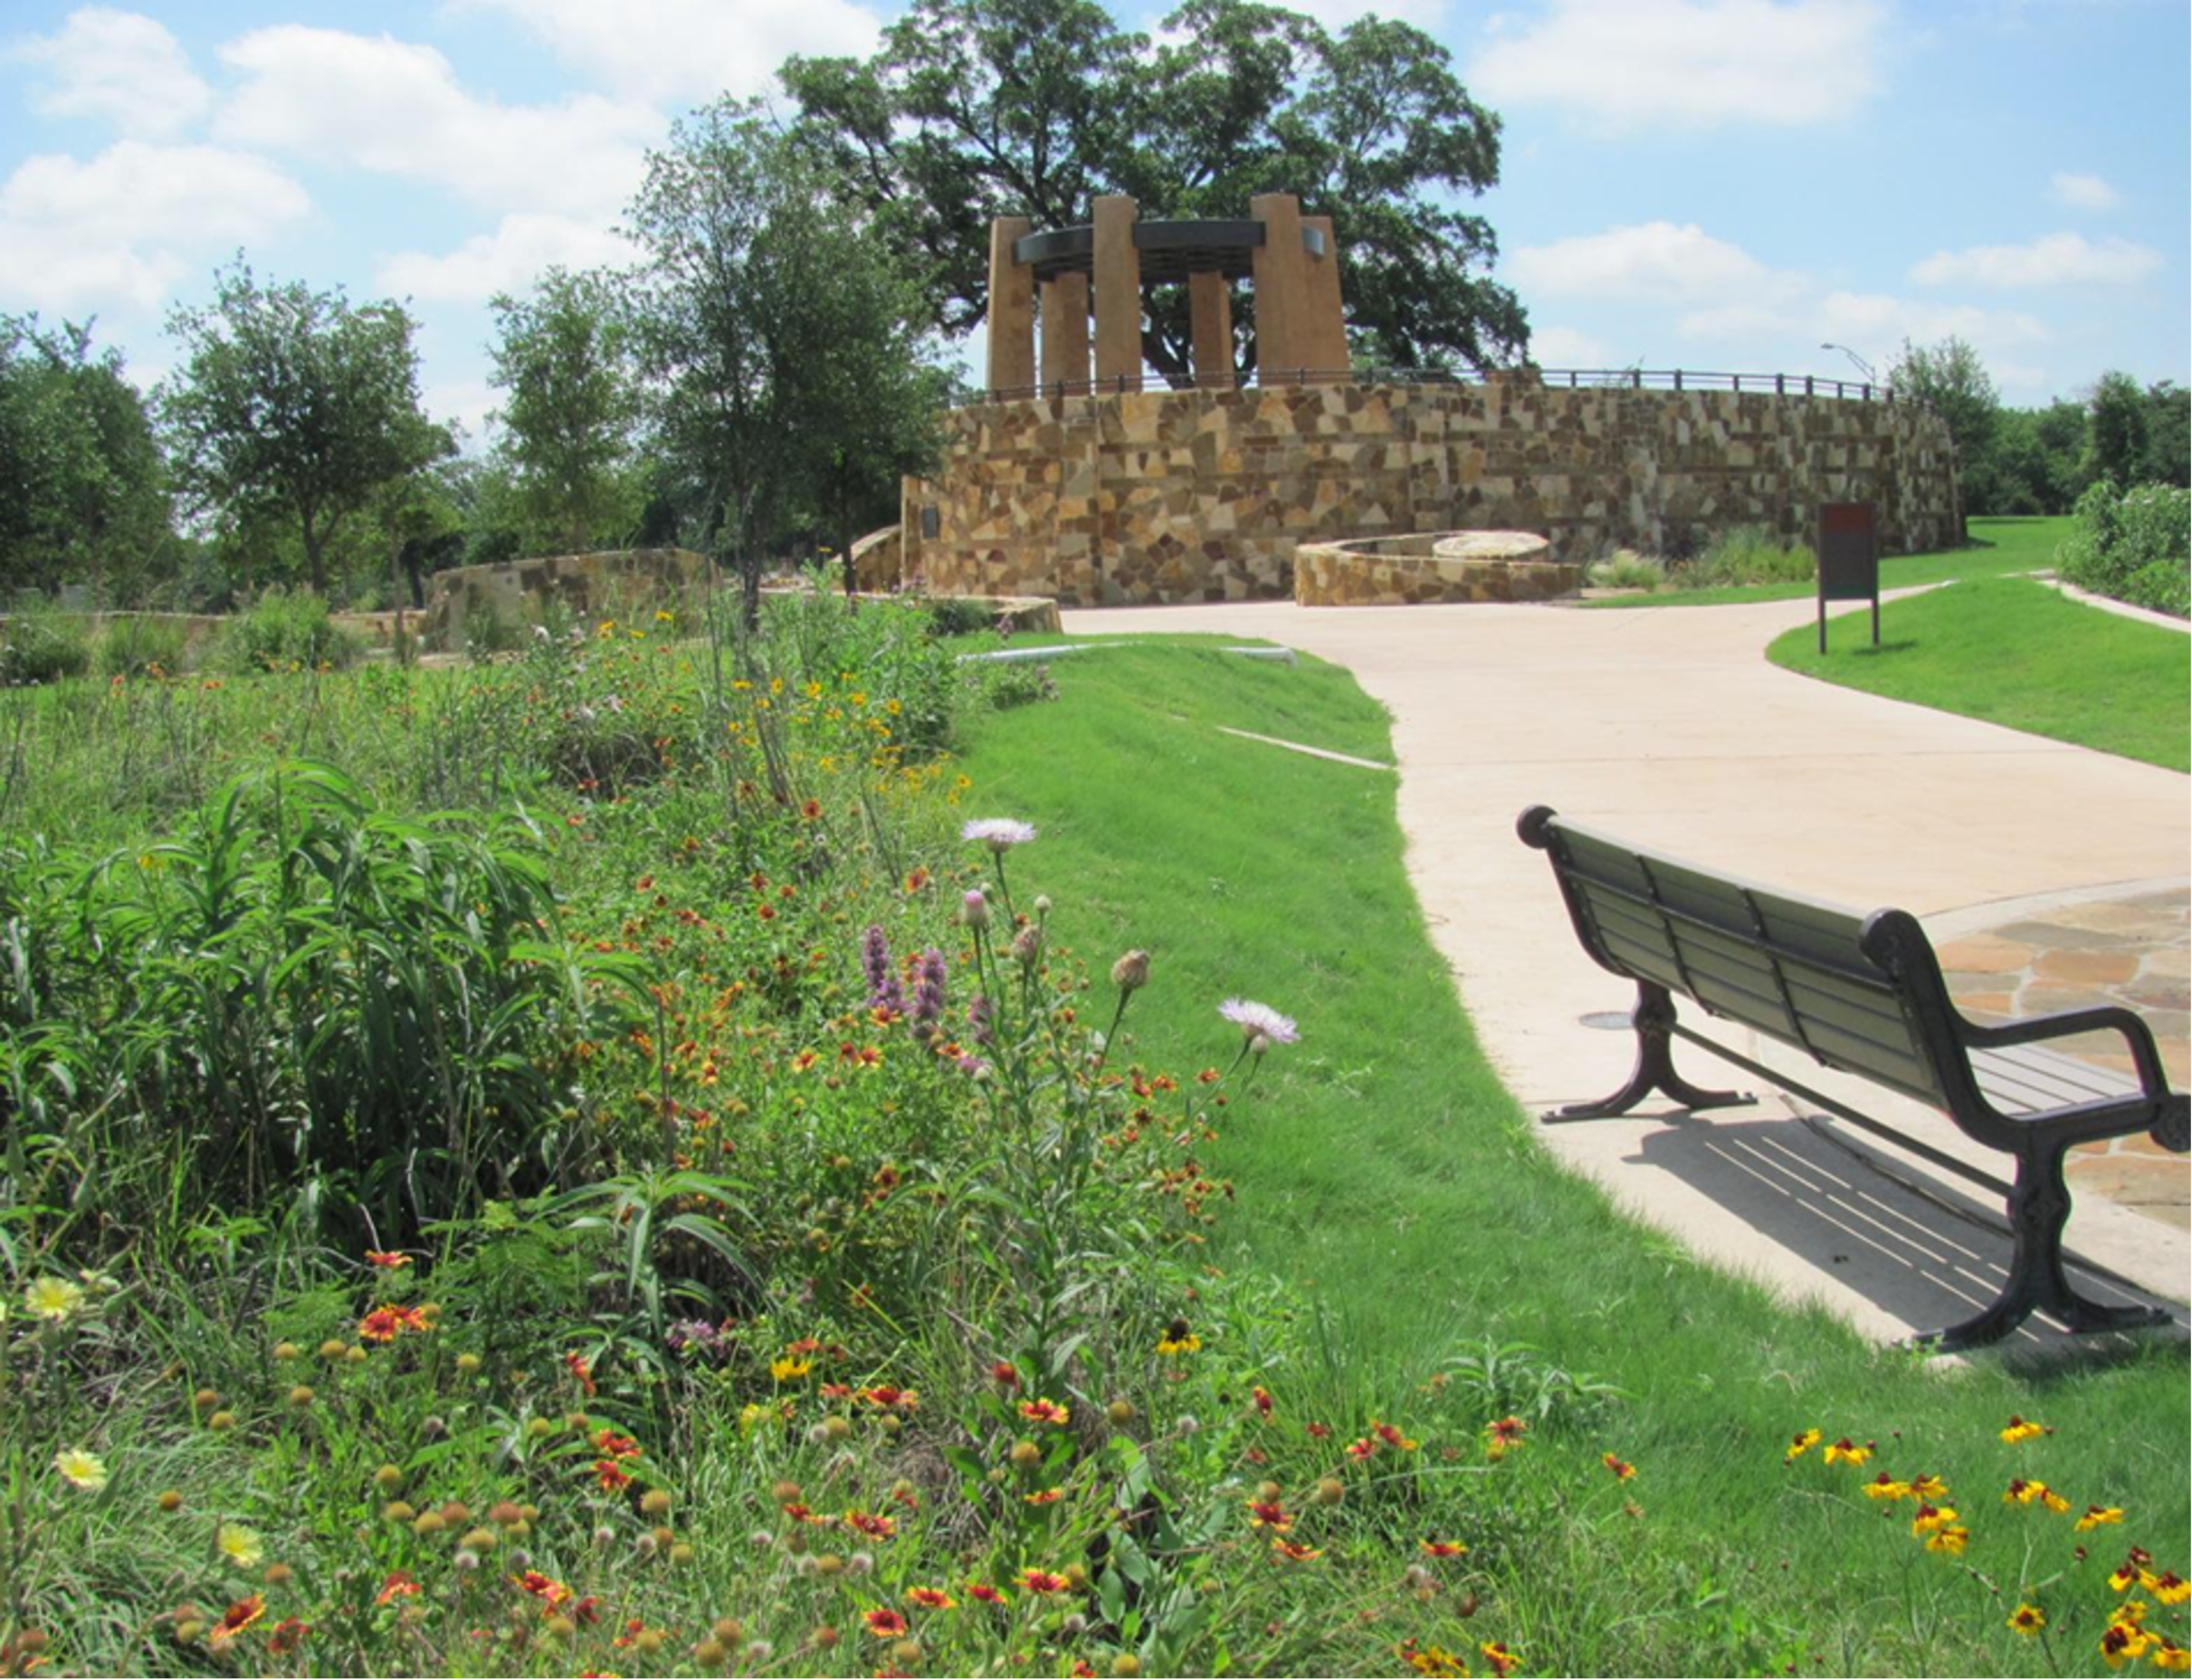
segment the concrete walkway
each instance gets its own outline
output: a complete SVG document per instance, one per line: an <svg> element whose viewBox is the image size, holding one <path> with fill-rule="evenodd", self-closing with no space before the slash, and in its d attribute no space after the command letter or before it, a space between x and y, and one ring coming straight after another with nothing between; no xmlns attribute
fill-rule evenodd
<svg viewBox="0 0 2192 1680"><path fill-rule="evenodd" d="M1767 663L1763 647L1815 610L1805 601L1611 611L1491 606L1305 610L1285 603L1068 613L1069 633L1206 632L1266 637L1345 665L1393 714L1408 869L1489 1057L1530 1110L1604 1095L1626 1076L1634 1043L1625 1031L1596 1031L1583 1019L1626 1010L1634 991L1590 963L1576 943L1544 859L1515 837L1516 814L1537 801L1648 845L1861 910L1897 905L1963 933L1987 923L1987 904L2181 885L2192 841L2187 778L2177 773L1792 675ZM1633 1210L1708 1256L1794 1296L1823 1302L1883 1339L1963 1318L1990 1299L2008 1251L1998 1209L1909 1156L1819 1122L1783 1099L1702 1119L1649 1117L1542 1128L1547 1144ZM2192 1248L2181 1228L2084 1192L2069 1231L2078 1254L2174 1302L2185 1300ZM1943 1116L1821 1071L1758 1039L1735 1045L1998 1175L2006 1159L1969 1145ZM1688 1075L1707 1085L1757 1083L1683 1045ZM2125 1297L2103 1277L2081 1283L2102 1300Z"/></svg>

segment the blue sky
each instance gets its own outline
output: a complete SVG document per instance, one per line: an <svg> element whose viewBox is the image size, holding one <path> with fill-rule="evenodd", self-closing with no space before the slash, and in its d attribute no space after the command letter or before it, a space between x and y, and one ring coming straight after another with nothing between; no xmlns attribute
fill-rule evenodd
<svg viewBox="0 0 2192 1680"><path fill-rule="evenodd" d="M1523 298L1543 365L1850 374L1837 343L1883 367L1902 342L1960 335L1977 346L2008 402L2077 394L2105 368L2187 382L2189 9L2179 0L1296 0L1335 25L1372 8L1408 19L1446 43L1472 91L1506 122L1502 181L1482 203L1502 243L1499 272ZM131 8L8 0L0 9L0 310L96 321L143 382L159 377L174 355L160 324L169 307L205 297L213 266L242 246L262 273L408 300L418 319L428 406L481 436L496 397L486 379L487 300L557 261L575 266L617 260L616 215L672 117L723 91L763 93L787 52L863 52L895 8L867 0L399 0L370 6L258 0Z"/></svg>

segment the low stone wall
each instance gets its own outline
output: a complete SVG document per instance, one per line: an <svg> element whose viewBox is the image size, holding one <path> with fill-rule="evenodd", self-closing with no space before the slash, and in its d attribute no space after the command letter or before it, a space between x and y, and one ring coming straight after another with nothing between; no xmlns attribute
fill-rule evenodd
<svg viewBox="0 0 2192 1680"><path fill-rule="evenodd" d="M971 406L948 416L941 468L929 480L907 480L901 524L905 574L940 594L1046 594L1069 606L1289 597L1300 546L1362 537L1478 530L1529 530L1549 537L1556 559L1581 565L1618 546L1679 558L1734 525L1758 524L1778 539L1809 543L1820 501L1875 502L1889 552L1946 547L1962 539L1953 447L1939 416L1916 404L1746 392L1558 387L1509 380L1466 386L1339 385L1049 397Z"/></svg>
<svg viewBox="0 0 2192 1680"><path fill-rule="evenodd" d="M887 592L898 587L903 569L903 547L901 527L893 525L868 534L853 542L851 550L856 589L872 592Z"/></svg>
<svg viewBox="0 0 2192 1680"><path fill-rule="evenodd" d="M1395 606L1444 603L1539 602L1575 597L1583 586L1582 567L1551 559L1549 539L1530 533L1485 531L1429 534L1299 546L1295 554L1294 593L1297 603L1306 606Z"/></svg>
<svg viewBox="0 0 2192 1680"><path fill-rule="evenodd" d="M616 600L643 601L650 608L695 604L704 596L709 581L705 558L680 549L651 549L529 558L502 565L460 568L436 573L429 579L422 634L429 646L453 651L466 646L468 625L477 615L496 614L518 625L537 624L551 601L581 621L605 615Z"/></svg>

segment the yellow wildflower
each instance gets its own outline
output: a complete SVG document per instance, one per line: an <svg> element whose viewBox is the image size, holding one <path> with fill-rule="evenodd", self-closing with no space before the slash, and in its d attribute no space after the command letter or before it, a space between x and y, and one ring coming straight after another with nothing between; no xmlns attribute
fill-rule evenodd
<svg viewBox="0 0 2192 1680"><path fill-rule="evenodd" d="M24 1297L26 1308L33 1316L54 1322L61 1322L73 1315L82 1305L84 1293L79 1285L66 1279L53 1276L43 1276L33 1281L26 1288Z"/></svg>
<svg viewBox="0 0 2192 1680"><path fill-rule="evenodd" d="M263 1559L262 1539L254 1531L238 1524L222 1523L216 1532L216 1547L224 1558L238 1568L246 1570L253 1568Z"/></svg>
<svg viewBox="0 0 2192 1680"><path fill-rule="evenodd" d="M64 1449L56 1454L54 1461L56 1470L71 1485L84 1491L97 1493L108 1486L109 1474L101 1459L92 1454L78 1449Z"/></svg>

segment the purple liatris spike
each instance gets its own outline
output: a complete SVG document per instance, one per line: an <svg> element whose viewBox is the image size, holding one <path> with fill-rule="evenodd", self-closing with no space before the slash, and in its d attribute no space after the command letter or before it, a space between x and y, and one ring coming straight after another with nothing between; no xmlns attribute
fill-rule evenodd
<svg viewBox="0 0 2192 1680"><path fill-rule="evenodd" d="M923 950L919 961L911 1017L916 1026L931 1025L942 1019L946 1000L947 971L942 952L933 947Z"/></svg>
<svg viewBox="0 0 2192 1680"><path fill-rule="evenodd" d="M872 924L864 930L862 940L862 967L868 987L869 1001L872 1005L882 1000L886 985L891 978L890 956L886 937L880 924Z"/></svg>

